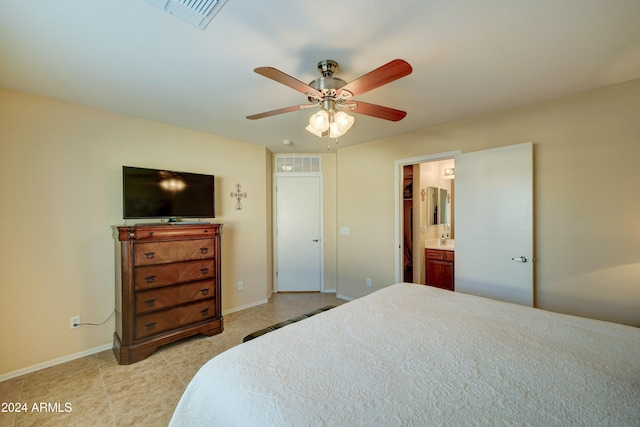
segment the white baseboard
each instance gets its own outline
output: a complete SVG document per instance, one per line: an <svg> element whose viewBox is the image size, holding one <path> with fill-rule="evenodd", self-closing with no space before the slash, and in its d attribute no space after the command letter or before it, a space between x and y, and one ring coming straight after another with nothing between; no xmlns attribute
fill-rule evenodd
<svg viewBox="0 0 640 427"><path fill-rule="evenodd" d="M1 382L34 372L43 369L54 366L104 351L112 348L113 343L109 343L97 347L44 362L0 375L0 382ZM269 300L264 300L256 302L244 306L236 307L226 311L223 311L222 315L239 311L259 305L267 303Z"/></svg>
<svg viewBox="0 0 640 427"><path fill-rule="evenodd" d="M83 351L44 362L24 368L15 371L0 375L0 382L15 378L27 374L43 369L64 363L101 352L112 348L113 344L109 343L104 345Z"/></svg>
<svg viewBox="0 0 640 427"><path fill-rule="evenodd" d="M227 314L233 313L239 311L254 307L260 305L265 304L269 301L267 299L258 301L245 305L237 307L227 310L223 310L223 316Z"/></svg>
<svg viewBox="0 0 640 427"><path fill-rule="evenodd" d="M336 297L340 299L347 300L345 301L350 301L354 300L354 298L346 296L340 294L336 294Z"/></svg>
<svg viewBox="0 0 640 427"><path fill-rule="evenodd" d="M15 378L27 374L43 369L64 363L104 351L112 348L112 342L101 346L90 349L44 362L4 374L0 374L0 382ZM223 311L223 316L232 313L268 303L268 298L245 305ZM351 298L343 297L337 294L337 297L342 299L351 300Z"/></svg>

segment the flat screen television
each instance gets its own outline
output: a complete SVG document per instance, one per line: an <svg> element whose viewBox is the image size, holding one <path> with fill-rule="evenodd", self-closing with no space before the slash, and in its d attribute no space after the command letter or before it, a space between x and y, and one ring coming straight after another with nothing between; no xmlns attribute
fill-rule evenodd
<svg viewBox="0 0 640 427"><path fill-rule="evenodd" d="M214 176L211 175L123 166L123 219L167 219L172 222L180 218L215 218L214 191Z"/></svg>

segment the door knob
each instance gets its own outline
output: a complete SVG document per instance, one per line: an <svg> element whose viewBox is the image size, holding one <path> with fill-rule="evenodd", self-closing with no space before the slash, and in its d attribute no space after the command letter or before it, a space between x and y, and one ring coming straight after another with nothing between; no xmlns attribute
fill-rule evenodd
<svg viewBox="0 0 640 427"><path fill-rule="evenodd" d="M313 242L319 242L319 239L313 239Z"/></svg>
<svg viewBox="0 0 640 427"><path fill-rule="evenodd" d="M513 257L512 260L514 261L523 262L521 263L526 263L528 260L526 256L521 256L519 257Z"/></svg>

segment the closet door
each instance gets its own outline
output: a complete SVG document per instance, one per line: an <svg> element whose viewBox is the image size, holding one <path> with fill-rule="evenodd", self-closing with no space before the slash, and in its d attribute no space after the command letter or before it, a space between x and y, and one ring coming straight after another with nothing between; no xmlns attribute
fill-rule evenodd
<svg viewBox="0 0 640 427"><path fill-rule="evenodd" d="M515 145L457 155L455 159L456 177L456 190L455 197L456 209L455 270L455 290L462 292L530 306L534 305L533 269L533 143L525 143Z"/></svg>
<svg viewBox="0 0 640 427"><path fill-rule="evenodd" d="M321 208L321 176L277 176L276 181L276 236L276 283L278 292L298 292L321 291L323 277L322 273Z"/></svg>

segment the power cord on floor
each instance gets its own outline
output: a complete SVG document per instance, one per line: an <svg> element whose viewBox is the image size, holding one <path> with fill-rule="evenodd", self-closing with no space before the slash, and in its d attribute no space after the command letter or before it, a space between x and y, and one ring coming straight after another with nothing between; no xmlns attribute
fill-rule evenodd
<svg viewBox="0 0 640 427"><path fill-rule="evenodd" d="M74 326L99 326L103 325L113 317L116 311L115 307L112 312L106 320L100 323L87 323L83 322L79 323L76 325Z"/></svg>

